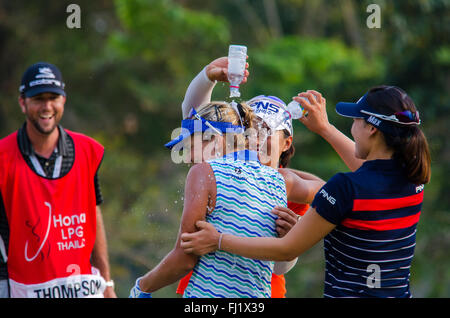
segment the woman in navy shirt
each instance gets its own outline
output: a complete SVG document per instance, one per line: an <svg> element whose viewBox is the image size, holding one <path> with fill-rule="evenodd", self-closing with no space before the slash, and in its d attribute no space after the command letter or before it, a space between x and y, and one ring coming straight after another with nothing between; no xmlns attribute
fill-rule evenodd
<svg viewBox="0 0 450 318"><path fill-rule="evenodd" d="M351 131L354 142L328 123L325 107L325 100L318 92L310 91L298 95L308 99L309 103L295 97L309 113L307 117L301 120L311 131L320 133L336 150L353 172L335 174L317 193L309 210L284 238L244 238L217 232L212 225L205 222L198 222L199 232L182 235L182 247L189 253L203 254L218 249L252 258L280 261L294 259L323 238L326 263L324 297L411 297L409 285L410 269L416 241L416 227L421 212L424 185L430 181L430 156L426 139L419 127L420 123L419 113L410 97L401 88L390 86L381 86L370 89L357 103L338 103L336 107L338 114L354 119Z"/></svg>

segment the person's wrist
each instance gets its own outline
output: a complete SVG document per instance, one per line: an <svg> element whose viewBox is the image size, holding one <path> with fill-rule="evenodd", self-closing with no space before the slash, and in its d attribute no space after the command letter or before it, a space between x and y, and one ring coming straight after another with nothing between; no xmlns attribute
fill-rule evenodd
<svg viewBox="0 0 450 318"><path fill-rule="evenodd" d="M144 281L143 278L140 278L137 283L136 286L138 287L139 291L147 293L149 293L147 289L148 286L146 286Z"/></svg>
<svg viewBox="0 0 450 318"><path fill-rule="evenodd" d="M211 79L209 71L211 66L211 64L206 65L203 71L205 76L205 80L206 79L211 82L214 83L218 82L215 79Z"/></svg>
<svg viewBox="0 0 450 318"><path fill-rule="evenodd" d="M140 284L142 280L142 277L141 277L137 279L135 284L133 288L131 289L129 298L152 298L152 296L150 292L146 292L142 290Z"/></svg>
<svg viewBox="0 0 450 318"><path fill-rule="evenodd" d="M337 129L335 127L335 126L329 123L328 124L323 127L323 128L319 130L318 134L323 138L326 140L328 140L333 134L333 130Z"/></svg>
<svg viewBox="0 0 450 318"><path fill-rule="evenodd" d="M108 287L114 289L115 285L113 280L112 279L107 281L106 282L105 284L108 289Z"/></svg>

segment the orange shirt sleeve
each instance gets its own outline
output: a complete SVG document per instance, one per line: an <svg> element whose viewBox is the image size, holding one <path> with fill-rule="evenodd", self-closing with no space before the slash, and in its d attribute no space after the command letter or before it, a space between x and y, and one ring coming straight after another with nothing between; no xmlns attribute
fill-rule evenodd
<svg viewBox="0 0 450 318"><path fill-rule="evenodd" d="M271 297L274 298L285 298L286 291L285 284L285 279L283 275L279 275L273 274L272 277L271 286L272 292ZM177 294L183 295L186 288L192 275L192 271L180 280L176 291Z"/></svg>
<svg viewBox="0 0 450 318"><path fill-rule="evenodd" d="M180 280L176 291L177 294L183 295L186 288L192 275L192 271L189 273L184 277Z"/></svg>
<svg viewBox="0 0 450 318"><path fill-rule="evenodd" d="M300 204L293 202L288 201L288 203L287 207L293 211L295 213L301 216L303 216L309 208L309 204Z"/></svg>
<svg viewBox="0 0 450 318"><path fill-rule="evenodd" d="M271 285L272 291L271 298L285 298L286 293L285 280L284 275L280 275L272 274L272 278Z"/></svg>

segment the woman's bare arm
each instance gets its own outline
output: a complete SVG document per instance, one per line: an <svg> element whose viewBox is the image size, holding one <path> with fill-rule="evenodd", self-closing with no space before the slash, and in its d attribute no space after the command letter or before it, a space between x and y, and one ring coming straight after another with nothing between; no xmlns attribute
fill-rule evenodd
<svg viewBox="0 0 450 318"><path fill-rule="evenodd" d="M196 222L200 220L204 220L208 209L211 209L211 197L215 197L215 179L210 166L206 163L200 163L191 168L186 179L183 214L181 220L180 229L175 246L157 266L146 274L140 281L140 289L145 292L153 292L159 289L175 282L186 275L194 267L198 260L198 256L191 254L186 254L180 246L180 235L184 232L191 233L197 230L195 226Z"/></svg>
<svg viewBox="0 0 450 318"><path fill-rule="evenodd" d="M243 237L218 233L214 226L209 223L202 221L197 222L197 227L200 231L193 233L183 233L181 236L181 247L188 253L193 253L197 255L202 255L219 249L231 253L254 259L281 261L289 261L300 255L314 245L334 229L336 225L329 222L319 215L314 208L310 208L294 227L283 238L259 237Z"/></svg>
<svg viewBox="0 0 450 318"><path fill-rule="evenodd" d="M316 193L326 182L319 178L318 177L310 180L304 179L300 177L290 169L282 168L277 170L283 175L286 185L287 200L298 203L308 204L312 202Z"/></svg>
<svg viewBox="0 0 450 318"><path fill-rule="evenodd" d="M314 174L299 170L290 168L284 168L287 169L294 173L301 178L307 180L312 180L323 181L321 178L315 175Z"/></svg>
<svg viewBox="0 0 450 318"><path fill-rule="evenodd" d="M326 101L319 92L313 90L309 90L306 92L297 94L299 96L292 98L301 104L304 109L308 112L308 115L298 119L311 131L318 134L328 142L338 154L350 170L353 171L357 170L365 161L355 157L355 142L341 132L334 126L329 123L326 108ZM301 97L307 98L308 101L306 101Z"/></svg>

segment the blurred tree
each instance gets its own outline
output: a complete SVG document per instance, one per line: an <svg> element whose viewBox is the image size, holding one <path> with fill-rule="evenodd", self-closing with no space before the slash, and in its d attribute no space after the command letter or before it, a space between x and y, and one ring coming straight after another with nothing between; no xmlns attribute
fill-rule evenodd
<svg viewBox="0 0 450 318"><path fill-rule="evenodd" d="M124 70L119 73L123 91L130 97L127 102L127 107L114 113L122 113L124 118L131 118L125 114L133 114L135 119L135 132L127 141L134 147L139 147L141 151L149 153L157 149L162 149L163 144L169 139L171 130L175 128L180 118L179 107L183 98L186 85L193 74L209 61L209 54L217 55L226 48L229 38L228 28L225 20L207 13L203 13L184 8L173 1L166 1L160 0L150 1L134 0L130 1L116 0L116 11L121 23L121 29L111 33L108 40L107 53L114 61L115 66L122 66ZM130 104L129 100L135 101Z"/></svg>
<svg viewBox="0 0 450 318"><path fill-rule="evenodd" d="M450 0L409 1L356 0L232 0L154 0L76 1L81 9L81 29L70 29L66 27L67 7L72 1L0 1L0 136L5 136L18 128L24 120L17 103L20 77L27 66L40 60L49 61L59 66L66 80L68 97L62 126L92 135L106 146L106 154L99 174L105 198L104 209L110 249L112 269L119 296L126 296L136 277L157 263L173 246L182 209L184 180L188 167L174 164L163 146L181 119L180 104L189 81L212 59L226 54L229 43L248 45L251 78L241 89L244 98L260 94L275 94L287 102L301 90L318 89L327 98L330 121L349 136L350 122L335 115L334 104L341 100L357 100L371 85L386 84L401 86L410 94L420 109L423 127L432 148L433 166L432 182L427 186L421 221L418 228L416 254L412 268L411 283L414 296L450 296L450 260L447 252L450 244L450 200L446 193L449 186L450 152L448 135L450 74L449 16ZM328 144L308 131L299 123L294 123L296 153L291 166L316 173L326 179L336 172L348 170ZM302 256L300 262L287 276L288 297L321 297L323 285L323 253L320 244ZM366 28L367 6L373 3L381 6L381 29ZM217 85L212 98L224 99L229 91L227 85ZM172 285L154 296L174 297L174 289Z"/></svg>

